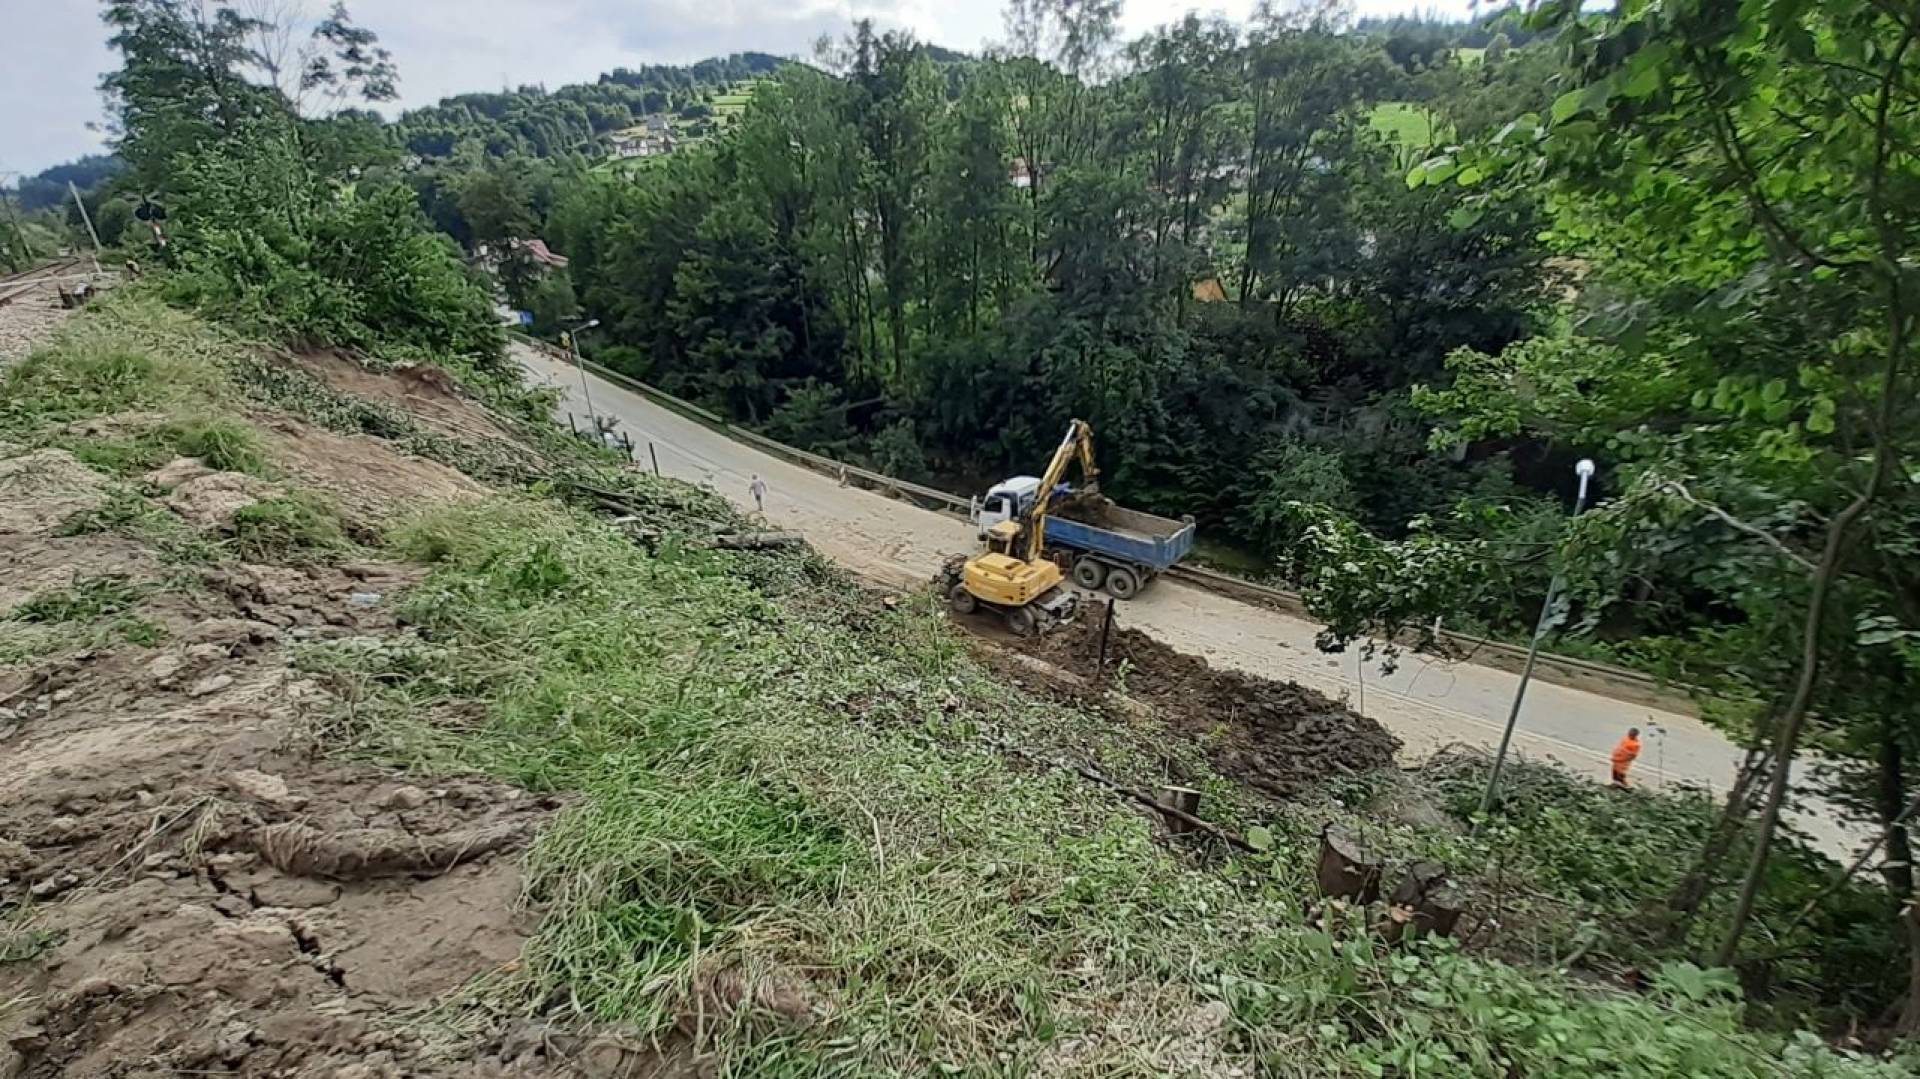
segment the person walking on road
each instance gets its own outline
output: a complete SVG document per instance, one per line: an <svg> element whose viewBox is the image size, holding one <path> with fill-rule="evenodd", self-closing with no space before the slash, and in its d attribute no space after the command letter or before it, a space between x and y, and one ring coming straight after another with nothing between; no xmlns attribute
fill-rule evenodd
<svg viewBox="0 0 1920 1079"><path fill-rule="evenodd" d="M752 475L749 488L756 505L756 512L764 514L764 499L767 489L765 481L756 474Z"/></svg>
<svg viewBox="0 0 1920 1079"><path fill-rule="evenodd" d="M1630 729L1615 747L1611 754L1612 777L1612 786L1624 789L1628 786L1627 779L1628 770L1641 752L1641 742L1639 738L1639 729L1635 727Z"/></svg>

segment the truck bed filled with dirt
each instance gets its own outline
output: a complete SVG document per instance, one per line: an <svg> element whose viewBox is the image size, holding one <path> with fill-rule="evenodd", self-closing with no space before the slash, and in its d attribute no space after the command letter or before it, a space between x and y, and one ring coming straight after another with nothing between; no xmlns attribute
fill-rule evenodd
<svg viewBox="0 0 1920 1079"><path fill-rule="evenodd" d="M1174 535L1187 526L1185 522L1126 508L1095 492L1075 492L1053 504L1052 513L1054 517L1117 532L1129 533L1149 538L1164 538Z"/></svg>
<svg viewBox="0 0 1920 1079"><path fill-rule="evenodd" d="M1374 721L1317 692L1294 683L1273 681L1214 667L1201 657L1184 654L1136 630L1114 626L1109 633L1106 672L1125 694L1151 705L1175 730L1204 742L1213 767L1266 796L1285 800L1326 779L1391 767L1400 742ZM1103 609L1097 603L1076 622L1028 646L1037 656L1086 679L1098 678Z"/></svg>

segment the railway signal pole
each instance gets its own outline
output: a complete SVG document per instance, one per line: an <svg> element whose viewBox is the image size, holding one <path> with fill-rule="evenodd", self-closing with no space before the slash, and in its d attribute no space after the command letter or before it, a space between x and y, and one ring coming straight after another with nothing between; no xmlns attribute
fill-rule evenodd
<svg viewBox="0 0 1920 1079"><path fill-rule="evenodd" d="M99 257L101 250L101 244L90 215L78 190L73 181L68 180L69 190L92 242L92 268L96 277L102 272Z"/></svg>

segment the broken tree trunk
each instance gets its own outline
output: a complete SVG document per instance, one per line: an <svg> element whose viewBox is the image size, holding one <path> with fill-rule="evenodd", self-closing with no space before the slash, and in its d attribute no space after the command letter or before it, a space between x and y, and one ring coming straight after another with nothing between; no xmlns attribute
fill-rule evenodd
<svg viewBox="0 0 1920 1079"><path fill-rule="evenodd" d="M1176 835L1188 835L1196 830L1188 821L1197 819L1200 803L1200 791L1190 788L1175 786L1162 786L1158 802L1168 823L1169 831ZM1179 812L1179 817L1163 811L1169 809Z"/></svg>

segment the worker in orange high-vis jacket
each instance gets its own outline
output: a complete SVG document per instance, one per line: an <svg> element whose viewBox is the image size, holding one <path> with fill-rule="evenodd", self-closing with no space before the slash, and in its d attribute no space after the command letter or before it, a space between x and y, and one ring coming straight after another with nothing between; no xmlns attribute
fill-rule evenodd
<svg viewBox="0 0 1920 1079"><path fill-rule="evenodd" d="M1630 729L1614 748L1611 755L1612 777L1612 785L1621 788L1627 787L1627 772L1642 750L1639 737L1639 731L1636 727Z"/></svg>

